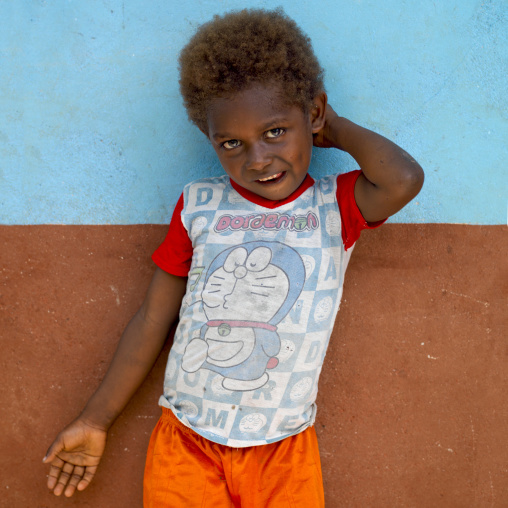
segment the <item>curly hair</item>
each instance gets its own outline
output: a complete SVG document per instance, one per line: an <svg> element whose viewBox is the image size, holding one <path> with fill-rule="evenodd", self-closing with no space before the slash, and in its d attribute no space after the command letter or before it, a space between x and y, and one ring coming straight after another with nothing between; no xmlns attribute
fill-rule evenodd
<svg viewBox="0 0 508 508"><path fill-rule="evenodd" d="M190 121L197 125L203 132L207 132L207 109L214 99L227 97L244 90L255 83L278 84L282 93L282 98L290 105L297 105L307 112L316 94L324 90L323 79L323 70L314 54L310 40L293 21L279 8L273 11L258 9L247 9L231 12L221 16L217 15L210 21L202 25L181 52L179 59L180 79L180 89Z"/></svg>

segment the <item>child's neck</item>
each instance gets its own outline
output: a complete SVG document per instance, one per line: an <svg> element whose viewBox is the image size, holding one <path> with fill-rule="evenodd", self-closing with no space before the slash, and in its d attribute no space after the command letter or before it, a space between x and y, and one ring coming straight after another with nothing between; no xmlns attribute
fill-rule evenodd
<svg viewBox="0 0 508 508"><path fill-rule="evenodd" d="M258 195L242 187L230 179L231 184L236 191L243 197L249 201L266 208L273 209L295 200L306 190L314 184L313 178L308 173L305 178L298 188L288 196L286 198L279 200L271 200Z"/></svg>

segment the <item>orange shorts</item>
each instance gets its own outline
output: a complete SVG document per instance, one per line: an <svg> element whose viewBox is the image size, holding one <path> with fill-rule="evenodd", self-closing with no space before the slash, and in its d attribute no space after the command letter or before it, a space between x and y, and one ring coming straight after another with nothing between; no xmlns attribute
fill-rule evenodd
<svg viewBox="0 0 508 508"><path fill-rule="evenodd" d="M163 408L161 417L152 434L147 454L144 479L144 508L236 508L315 508L324 507L324 495L317 437L313 426L298 434L271 444L244 448L233 448L209 441L182 424L169 409Z"/></svg>

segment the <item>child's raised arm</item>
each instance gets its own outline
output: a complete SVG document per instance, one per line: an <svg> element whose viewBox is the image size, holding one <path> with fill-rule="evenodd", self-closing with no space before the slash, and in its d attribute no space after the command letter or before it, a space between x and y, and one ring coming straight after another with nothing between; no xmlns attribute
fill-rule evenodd
<svg viewBox="0 0 508 508"><path fill-rule="evenodd" d="M357 180L355 188L355 200L366 222L374 222L385 219L398 211L416 196L423 185L424 175L422 168L408 153L394 143L380 135L353 123L345 118L339 117L328 104L326 110L324 128L314 136L314 145L320 147L334 147L347 152L357 161L363 173Z"/></svg>
<svg viewBox="0 0 508 508"><path fill-rule="evenodd" d="M154 275L143 304L126 327L105 377L79 417L62 430L48 450L43 462L51 464L47 487L59 496L64 491L66 496L70 496L76 491L85 489L93 478L103 453L108 429L123 409L151 369L164 344L172 324L176 320L188 279L169 274L158 268Z"/></svg>

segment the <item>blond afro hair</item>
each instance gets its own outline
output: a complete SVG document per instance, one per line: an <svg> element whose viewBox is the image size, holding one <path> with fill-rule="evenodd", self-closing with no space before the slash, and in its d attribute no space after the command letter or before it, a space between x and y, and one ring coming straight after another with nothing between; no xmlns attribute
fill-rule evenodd
<svg viewBox="0 0 508 508"><path fill-rule="evenodd" d="M195 34L181 52L179 59L180 79L180 89L189 119L203 131L207 132L207 111L210 104L214 99L227 97L244 90L255 83L279 85L283 100L287 101L288 105L297 105L307 112L315 96L324 91L323 78L323 71L313 51L310 39L305 35L292 19L288 18L282 10L245 9L228 13L222 16L217 15L210 21L200 26Z"/></svg>

